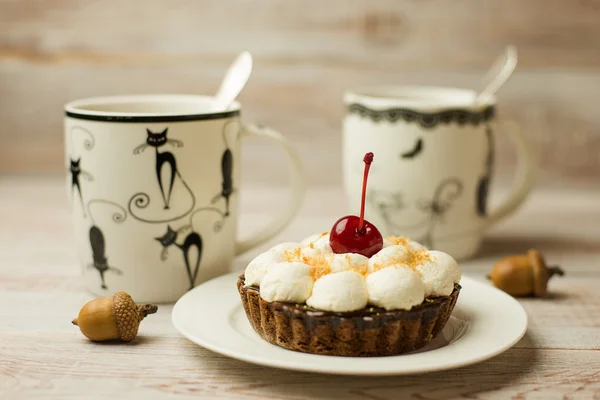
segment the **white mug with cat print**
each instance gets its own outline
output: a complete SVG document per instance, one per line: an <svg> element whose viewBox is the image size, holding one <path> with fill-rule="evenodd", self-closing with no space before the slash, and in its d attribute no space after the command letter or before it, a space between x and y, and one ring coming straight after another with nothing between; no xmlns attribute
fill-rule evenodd
<svg viewBox="0 0 600 400"><path fill-rule="evenodd" d="M68 173L67 181L77 250L87 288L95 294L106 296L120 290L128 291L137 302L172 302L199 283L228 272L234 257L270 239L289 223L300 206L305 188L298 155L285 138L271 129L245 124L240 121L240 104L236 102L225 112L212 112L213 97L192 95L142 95L96 98L75 101L66 105L65 138ZM240 175L241 138L257 137L271 140L282 146L289 158L291 191L289 202L276 218L245 241L236 240Z"/></svg>
<svg viewBox="0 0 600 400"><path fill-rule="evenodd" d="M507 130L517 149L519 160L516 188L497 209L490 211L487 202L493 166L496 98L491 98L482 104L475 104L475 91L438 87L416 86L397 87L386 86L360 89L346 93L344 100L348 110L344 121L343 144L344 184L349 203L358 206L361 197L362 157L368 150L375 154L368 183L368 193L366 211L367 219L378 227L384 235L408 236L432 248L446 252L459 259L471 257L478 251L484 232L489 226L514 212L526 198L534 184L535 167L533 154L523 135L514 127Z"/></svg>

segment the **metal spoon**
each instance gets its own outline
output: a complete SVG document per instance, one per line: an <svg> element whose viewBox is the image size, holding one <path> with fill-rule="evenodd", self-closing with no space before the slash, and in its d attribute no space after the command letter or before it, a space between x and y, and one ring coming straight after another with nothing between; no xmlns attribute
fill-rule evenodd
<svg viewBox="0 0 600 400"><path fill-rule="evenodd" d="M494 63L482 80L482 86L484 88L479 90L475 97L474 102L477 106L489 102L494 95L506 82L512 74L517 64L517 50L515 46L509 45L504 52Z"/></svg>
<svg viewBox="0 0 600 400"><path fill-rule="evenodd" d="M233 102L245 86L252 72L253 62L251 54L245 51L238 55L238 56L229 68L224 78L214 99L212 110L215 112L227 111Z"/></svg>

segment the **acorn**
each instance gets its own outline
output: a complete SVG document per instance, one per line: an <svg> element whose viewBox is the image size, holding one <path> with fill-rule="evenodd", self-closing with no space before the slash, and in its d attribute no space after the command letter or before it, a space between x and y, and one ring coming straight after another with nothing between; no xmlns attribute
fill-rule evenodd
<svg viewBox="0 0 600 400"><path fill-rule="evenodd" d="M126 342L133 340L137 335L140 322L149 314L153 314L157 312L158 307L150 304L142 305L136 304L128 293L124 292L117 292L112 297L100 298L95 299L89 302L81 309L77 318L72 321L74 325L78 326L83 334L92 341L104 341L116 339Z"/></svg>
<svg viewBox="0 0 600 400"><path fill-rule="evenodd" d="M526 254L509 256L502 259L495 264L491 273L487 276L494 284L498 288L513 296L536 296L541 297L546 295L547 291L547 285L550 278L555 275L564 276L564 271L558 266L547 267L544 259L539 251L532 249Z"/></svg>

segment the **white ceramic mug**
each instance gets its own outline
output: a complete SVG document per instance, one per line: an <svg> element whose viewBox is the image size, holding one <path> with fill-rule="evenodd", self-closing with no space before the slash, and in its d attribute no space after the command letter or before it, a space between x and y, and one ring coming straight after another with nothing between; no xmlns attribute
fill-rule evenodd
<svg viewBox="0 0 600 400"><path fill-rule="evenodd" d="M475 92L463 89L421 86L387 87L366 88L347 93L344 100L348 108L344 123L343 150L345 188L349 202L358 207L361 195L362 158L366 151L373 151L375 155L368 184L367 218L378 227L384 235L405 235L432 248L447 252L460 260L474 255L479 248L484 230L517 209L527 196L534 182L535 168L532 152L525 139L516 128L508 131L516 146L519 158L516 190L495 210L488 210L487 201L494 160L495 97L482 104L474 105Z"/></svg>
<svg viewBox="0 0 600 400"><path fill-rule="evenodd" d="M95 294L104 295L120 290L128 291L137 301L154 302L172 302L197 284L227 272L235 255L245 251L271 238L287 225L300 206L304 190L304 183L298 156L287 140L273 130L244 124L240 120L240 104L236 103L226 112L212 112L212 97L185 95L156 95L152 96L123 96L79 100L66 105L65 138L68 171L68 189L71 202L76 245L87 288ZM291 195L288 205L278 217L246 241L236 241L236 229L238 217L238 190L240 175L240 138L260 137L272 140L281 145L289 157L291 168Z"/></svg>

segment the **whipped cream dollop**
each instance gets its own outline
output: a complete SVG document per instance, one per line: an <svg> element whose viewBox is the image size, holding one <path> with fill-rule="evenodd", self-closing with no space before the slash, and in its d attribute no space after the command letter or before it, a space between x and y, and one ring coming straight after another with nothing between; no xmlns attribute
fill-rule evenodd
<svg viewBox="0 0 600 400"><path fill-rule="evenodd" d="M450 295L454 289L454 284L460 281L461 275L460 269L457 262L451 256L446 253L434 250L429 252L429 260L417 266L416 271L420 273L423 282L425 287L425 296L437 297Z"/></svg>
<svg viewBox="0 0 600 400"><path fill-rule="evenodd" d="M329 243L329 233L325 233L310 241L301 249L301 257L314 258L333 254L333 251ZM310 239L310 237L304 240Z"/></svg>
<svg viewBox="0 0 600 400"><path fill-rule="evenodd" d="M274 265L269 269L262 280L260 294L263 299L269 302L277 301L303 303L308 299L312 291L314 281L311 274L311 267L305 264L296 262L282 262Z"/></svg>
<svg viewBox="0 0 600 400"><path fill-rule="evenodd" d="M393 245L391 246L385 247L369 259L368 264L369 272L374 272L382 268L395 264L402 264L406 263L409 259L411 252L410 248L406 246L402 245Z"/></svg>
<svg viewBox="0 0 600 400"><path fill-rule="evenodd" d="M315 282L312 290L312 294L305 303L311 307L322 310L336 312L345 312L357 310L365 307L368 303L369 297L366 283L364 277L360 274L354 271L342 271L325 275Z"/></svg>
<svg viewBox="0 0 600 400"><path fill-rule="evenodd" d="M259 255L250 262L245 271L245 286L260 286L263 279L269 268L275 264L286 260L286 250L298 248L298 243L289 242L285 242L275 246L266 252Z"/></svg>
<svg viewBox="0 0 600 400"><path fill-rule="evenodd" d="M424 249L427 250L427 247L415 241L413 241L407 238L401 237L390 237L385 239L384 240L384 244L383 242L384 247L394 246L397 245L408 245L411 249L416 250Z"/></svg>
<svg viewBox="0 0 600 400"><path fill-rule="evenodd" d="M414 306L421 304L425 297L425 286L418 273L414 271L406 264L396 264L371 273L366 277L366 281L369 297L369 304L390 310L399 309L409 310Z"/></svg>
<svg viewBox="0 0 600 400"><path fill-rule="evenodd" d="M361 271L366 268L367 268L368 264L369 258L364 256L360 254L350 253L343 254L333 254L326 257L325 260L328 264L330 269L330 273L340 272L350 270L354 270Z"/></svg>
<svg viewBox="0 0 600 400"><path fill-rule="evenodd" d="M260 296L267 302L277 301L303 303L319 310L337 312L355 311L364 307L368 304L390 310L398 309L407 310L422 303L426 297L449 296L454 289L454 285L460 281L461 273L457 262L448 254L434 250L430 251L424 246L407 238L399 237L384 238L384 247L370 258L355 253L335 254L329 244L329 234L325 232L311 236L299 243L286 242L276 246L252 260L245 271L245 286L260 286Z"/></svg>

